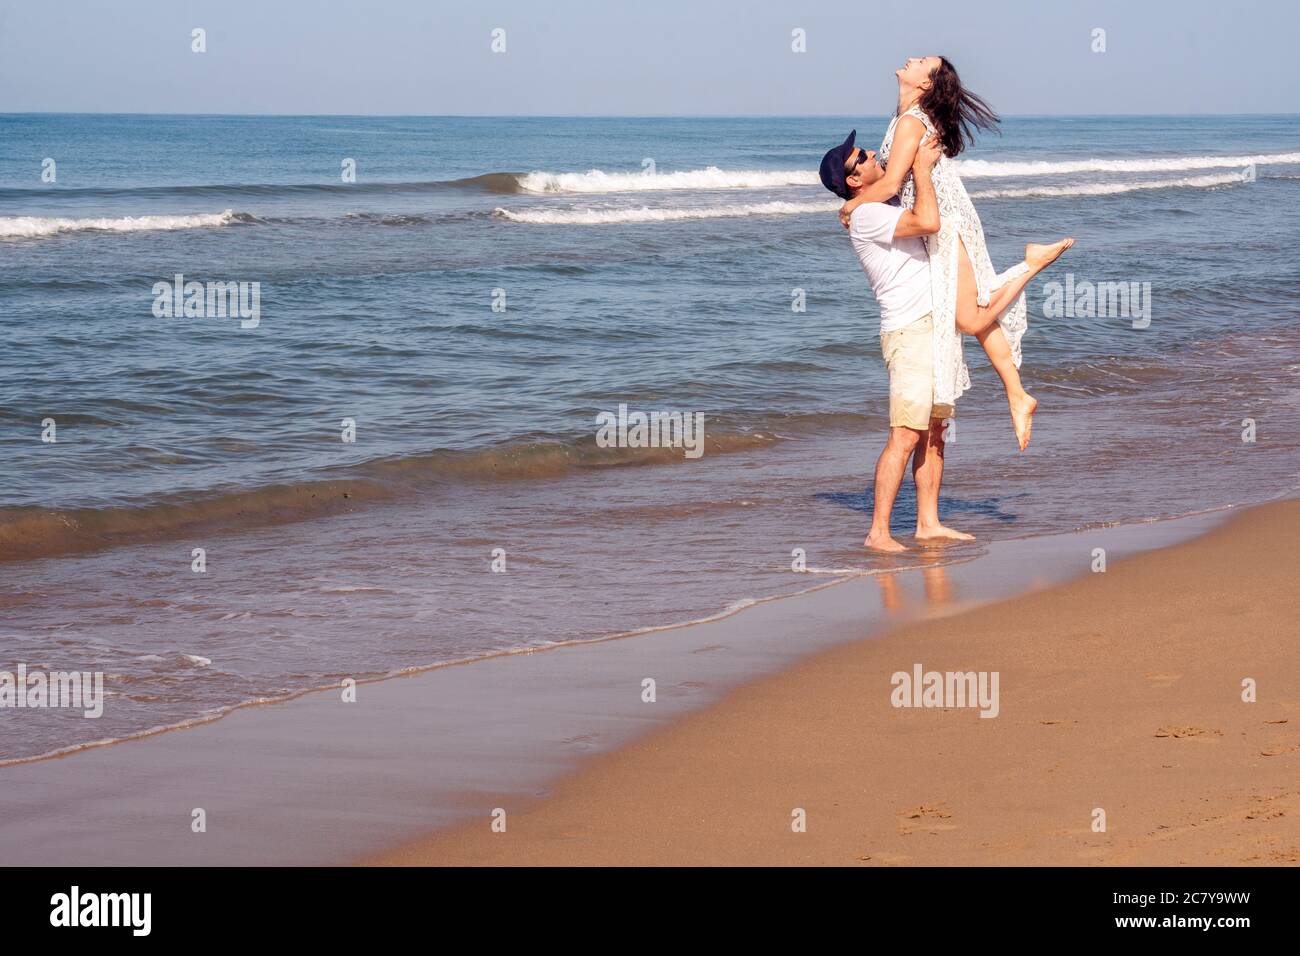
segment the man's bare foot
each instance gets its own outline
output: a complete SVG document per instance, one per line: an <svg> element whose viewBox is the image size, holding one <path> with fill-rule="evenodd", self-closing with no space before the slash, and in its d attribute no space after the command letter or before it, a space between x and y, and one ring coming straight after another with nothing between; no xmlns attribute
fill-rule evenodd
<svg viewBox="0 0 1300 956"><path fill-rule="evenodd" d="M918 528L915 536L918 542L933 540L957 540L961 541L974 540L976 536L940 525L936 526L924 529Z"/></svg>
<svg viewBox="0 0 1300 956"><path fill-rule="evenodd" d="M1072 246L1075 241L1073 237L1068 237L1055 243L1049 244L1042 244L1030 243L1025 246L1024 261L1036 272L1041 271L1057 259L1064 251Z"/></svg>
<svg viewBox="0 0 1300 956"><path fill-rule="evenodd" d="M907 551L908 549L887 534L881 535L869 534L864 540L863 544L865 548L876 551L893 553Z"/></svg>
<svg viewBox="0 0 1300 956"><path fill-rule="evenodd" d="M1009 399L1012 420L1020 451L1024 450L1030 442L1033 424L1033 417L1038 404L1037 400L1025 392L1017 399Z"/></svg>

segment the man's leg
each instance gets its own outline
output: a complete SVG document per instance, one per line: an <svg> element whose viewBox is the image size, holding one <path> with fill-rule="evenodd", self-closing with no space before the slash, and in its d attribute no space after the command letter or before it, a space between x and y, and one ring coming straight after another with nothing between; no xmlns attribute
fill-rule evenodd
<svg viewBox="0 0 1300 956"><path fill-rule="evenodd" d="M925 442L919 443L913 458L913 476L916 487L917 505L917 525L916 536L918 541L939 539L956 540L972 540L974 536L942 526L938 512L938 502L944 465L944 420L936 417L931 419Z"/></svg>
<svg viewBox="0 0 1300 956"><path fill-rule="evenodd" d="M871 528L864 542L864 546L876 550L896 552L908 550L891 537L890 518L894 502L905 472L908 459L923 442L924 431L900 426L891 427L886 445L878 459L875 471L874 498Z"/></svg>

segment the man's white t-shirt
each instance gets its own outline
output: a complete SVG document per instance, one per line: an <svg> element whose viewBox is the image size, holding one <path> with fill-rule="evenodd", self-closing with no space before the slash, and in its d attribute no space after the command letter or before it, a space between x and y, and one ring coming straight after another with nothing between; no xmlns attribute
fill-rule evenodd
<svg viewBox="0 0 1300 956"><path fill-rule="evenodd" d="M856 253L874 291L881 312L881 334L897 330L932 312L930 264L924 239L920 237L894 238L895 229L904 210L899 206L869 201L857 207L851 215L849 233Z"/></svg>

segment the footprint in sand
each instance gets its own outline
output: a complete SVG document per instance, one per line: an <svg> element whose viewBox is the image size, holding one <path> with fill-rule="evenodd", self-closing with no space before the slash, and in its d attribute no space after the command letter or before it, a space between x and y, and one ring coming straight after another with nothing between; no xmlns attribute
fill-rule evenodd
<svg viewBox="0 0 1300 956"><path fill-rule="evenodd" d="M1287 849L1271 850L1265 855L1256 855L1244 858L1243 863L1257 863L1262 862L1277 865L1293 864L1300 861L1300 846Z"/></svg>
<svg viewBox="0 0 1300 956"><path fill-rule="evenodd" d="M1155 737L1176 738L1209 737L1222 736L1222 731L1212 729L1208 730L1193 726L1167 726L1159 728L1154 734Z"/></svg>
<svg viewBox="0 0 1300 956"><path fill-rule="evenodd" d="M1295 751L1300 748L1300 745L1284 743L1273 744L1259 751L1260 756L1268 757L1281 755Z"/></svg>
<svg viewBox="0 0 1300 956"><path fill-rule="evenodd" d="M1300 749L1300 744L1293 736L1289 735L1285 737L1275 737L1264 747L1259 752L1261 756L1270 757L1290 753ZM1287 719L1264 720L1265 725L1277 726L1288 723Z"/></svg>
<svg viewBox="0 0 1300 956"><path fill-rule="evenodd" d="M1255 795L1251 797L1252 805L1245 813L1245 820L1264 820L1285 817L1287 813L1286 801L1289 797L1282 795L1273 796Z"/></svg>
<svg viewBox="0 0 1300 956"><path fill-rule="evenodd" d="M938 821L951 819L953 813L941 803L923 804L900 813L898 820L898 832L903 835L919 832L937 833L957 829L955 824L943 823Z"/></svg>

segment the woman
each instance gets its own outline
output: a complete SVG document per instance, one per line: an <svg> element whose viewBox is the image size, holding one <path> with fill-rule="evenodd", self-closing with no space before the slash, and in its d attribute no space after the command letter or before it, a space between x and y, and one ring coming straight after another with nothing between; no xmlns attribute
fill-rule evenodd
<svg viewBox="0 0 1300 956"><path fill-rule="evenodd" d="M910 169L918 147L924 137L936 137L944 153L932 173L942 225L938 233L927 237L934 294L935 404L951 404L971 384L961 354L960 334L973 334L984 348L1005 386L1018 445L1022 451L1029 443L1037 401L1023 389L1018 372L1021 337L1027 325L1023 290L1028 281L1074 243L1070 237L1050 245L1030 244L1025 247L1025 261L999 275L992 266L978 216L953 163L978 128L993 129L1000 120L982 99L963 88L953 65L943 57L911 58L897 73L899 92L898 108L876 157L886 171L881 179L843 206L839 215L846 226L853 209L863 202L884 202L897 195L905 209L914 207L915 191Z"/></svg>

